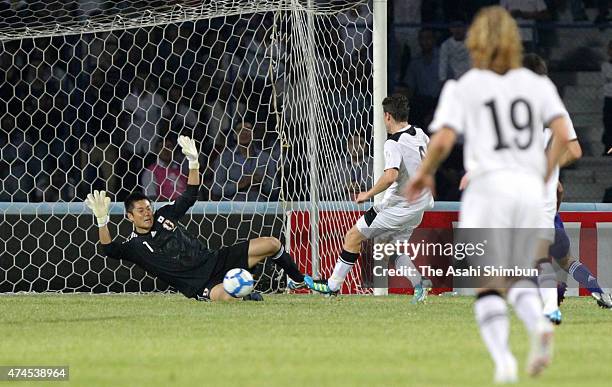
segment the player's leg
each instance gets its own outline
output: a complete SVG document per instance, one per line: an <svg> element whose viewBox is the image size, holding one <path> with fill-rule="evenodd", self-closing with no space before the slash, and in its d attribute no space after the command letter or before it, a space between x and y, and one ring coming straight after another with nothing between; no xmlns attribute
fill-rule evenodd
<svg viewBox="0 0 612 387"><path fill-rule="evenodd" d="M510 330L510 322L506 300L495 283L481 284L482 288L478 289L474 307L475 318L482 338L495 364L495 381L499 383L509 383L517 380L516 361L511 352L508 341ZM500 227L510 227L508 214L513 212L509 200L505 197L509 191L501 192L496 187L503 186L503 182L489 181L485 178L471 181L470 188L463 195L461 205L459 224L460 229L482 229ZM488 245L487 264L494 262L497 251L507 251L506 247L496 243L487 234ZM494 281L494 278L484 280Z"/></svg>
<svg viewBox="0 0 612 387"><path fill-rule="evenodd" d="M539 243L536 256L538 259L536 263L539 272L538 279L538 286L543 305L543 313L549 320L555 324L560 324L562 320L561 313L558 306L557 279L550 252L555 242L555 215L554 210L549 209L544 212L541 231L544 235Z"/></svg>
<svg viewBox="0 0 612 387"><path fill-rule="evenodd" d="M420 222L422 215L422 210L420 213L397 207L389 207L382 209L373 207L361 216L356 223L346 234L344 239L343 248L334 268L333 272L327 283L329 293L336 293L340 290L346 277L355 264L359 256L362 242L366 240L371 239L400 230L404 230L416 227Z"/></svg>
<svg viewBox="0 0 612 387"><path fill-rule="evenodd" d="M287 253L279 240L274 237L261 237L249 240L248 257L248 267L251 268L267 258L271 259L273 263L283 269L285 273L289 276L291 280L298 284L304 282L304 275L299 269L289 253Z"/></svg>
<svg viewBox="0 0 612 387"><path fill-rule="evenodd" d="M361 242L367 239L359 230L357 224L347 232L344 239L343 248L333 270L331 277L326 281L319 281L314 279L307 275L303 278L309 289L324 294L338 294L346 277L357 261L361 247Z"/></svg>
<svg viewBox="0 0 612 387"><path fill-rule="evenodd" d="M517 381L517 362L510 350L509 343L510 322L507 305L502 293L499 289L478 289L474 309L475 316L479 327L481 336L495 364L495 374L494 378L496 383L509 383Z"/></svg>
<svg viewBox="0 0 612 387"><path fill-rule="evenodd" d="M612 309L612 297L604 292L599 284L597 279L591 272L588 267L572 257L570 253L570 242L561 220L558 214L555 223L556 229L555 244L551 247L550 254L556 260L560 267L569 273L578 283L587 288L600 307Z"/></svg>
<svg viewBox="0 0 612 387"><path fill-rule="evenodd" d="M523 279L518 281L510 287L507 297L508 302L512 305L515 312L524 325L530 336L531 344L527 362L527 371L529 375L536 376L550 363L552 356L553 327L549 320L544 317L542 313L542 305L536 284L529 279Z"/></svg>
<svg viewBox="0 0 612 387"><path fill-rule="evenodd" d="M209 297L211 301L231 301L240 300L240 298L236 298L227 293L224 288L222 283L219 283L212 287L212 288L209 293Z"/></svg>
<svg viewBox="0 0 612 387"><path fill-rule="evenodd" d="M428 293L432 286L431 280L423 278L420 272L416 267L411 257L404 254L397 257L395 263L395 268L401 270L405 273L410 273L405 276L412 285L414 290L414 295L412 301L413 304L425 302ZM413 232L421 223L423 217L423 213L422 209L417 211L408 211L404 217L405 229L399 232L394 233L391 242L393 243L409 241Z"/></svg>
<svg viewBox="0 0 612 387"><path fill-rule="evenodd" d="M414 264L413 260L407 255L401 255L396 258L395 265L396 270L400 270L405 273L411 273L404 276L412 284L414 291L414 295L411 303L415 304L425 302L429 291L431 290L432 284L430 280L426 278L424 278Z"/></svg>
<svg viewBox="0 0 612 387"><path fill-rule="evenodd" d="M543 313L543 306L537 284L531 279L524 278L516 280L509 288L507 299L524 325L529 334L531 344L527 362L527 373L532 376L536 376L548 366L552 358L553 325ZM515 204L513 227L513 254L511 258L516 266L524 268L534 268L533 264L548 256L547 244L541 244L542 232L533 232L541 226L544 215L543 205L541 201L541 192L537 190L531 190L525 189ZM521 186L534 186L528 181L532 179L527 177Z"/></svg>
<svg viewBox="0 0 612 387"><path fill-rule="evenodd" d="M226 292L223 286L223 283L219 283L212 287L208 294L208 301L235 301L239 300L248 301L263 301L263 296L257 292L253 292L250 294L241 298L232 297L231 295Z"/></svg>
<svg viewBox="0 0 612 387"><path fill-rule="evenodd" d="M342 250L333 270L331 277L328 279L327 284L331 292L339 292L346 277L356 263L361 249L361 242L367 239L360 231L357 225L355 225L347 232L345 236Z"/></svg>
<svg viewBox="0 0 612 387"><path fill-rule="evenodd" d="M568 254L562 259L558 261L559 265L565 270L580 284L586 288L591 293L592 297L596 300L597 304L603 308L612 309L612 296L609 294L604 292L599 284L597 279L591 272L586 265L583 264Z"/></svg>
<svg viewBox="0 0 612 387"><path fill-rule="evenodd" d="M326 281L318 281L306 275L304 280L309 289L324 294L338 294L346 277L357 261L361 247L361 242L367 239L360 230L363 226L368 227L363 219L365 215L371 220L369 213L376 217L376 212L372 209L358 220L357 224L350 229L345 235L342 250L333 270L331 277Z"/></svg>
<svg viewBox="0 0 612 387"><path fill-rule="evenodd" d="M543 306L543 314L553 323L559 325L563 319L560 311L558 302L557 281L555 270L552 264L552 259L549 255L550 247L550 242L547 240L542 240L540 244L538 257L540 257L536 263L539 273L537 280L538 288Z"/></svg>

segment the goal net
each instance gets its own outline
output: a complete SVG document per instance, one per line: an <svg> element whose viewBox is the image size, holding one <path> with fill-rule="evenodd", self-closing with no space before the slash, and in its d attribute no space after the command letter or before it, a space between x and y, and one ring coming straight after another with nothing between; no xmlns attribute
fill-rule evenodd
<svg viewBox="0 0 612 387"><path fill-rule="evenodd" d="M106 190L113 200L110 230L115 241L129 237L133 227L124 217L122 201L133 190L144 190L159 206L176 198L186 185L187 165L176 144L177 135L193 136L200 148L202 185L198 202L185 218L185 226L215 249L256 236L278 236L305 271L324 278L329 275L340 250L344 233L363 209L350 203L354 193L372 185L373 59L371 2L342 0L86 1L75 1L10 1L0 5L0 153L0 292L37 291L88 292L142 292L167 290L167 286L129 263L106 259L99 248L94 218L81 202L92 189ZM255 270L260 291L276 291L284 287L284 275L267 263ZM366 280L357 268L344 290L353 292L363 290Z"/></svg>

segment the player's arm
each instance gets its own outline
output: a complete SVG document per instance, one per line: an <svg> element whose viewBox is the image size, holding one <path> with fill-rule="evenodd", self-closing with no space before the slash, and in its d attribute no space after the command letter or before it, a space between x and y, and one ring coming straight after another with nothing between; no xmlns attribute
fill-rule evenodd
<svg viewBox="0 0 612 387"><path fill-rule="evenodd" d="M547 171L545 176L545 180L548 181L554 169L559 163L562 155L568 145L569 137L569 129L567 121L564 116L560 116L552 120L548 126L551 129L553 138L552 144L547 155Z"/></svg>
<svg viewBox="0 0 612 387"><path fill-rule="evenodd" d="M577 139L569 141L565 150L560 158L559 163L559 167L565 167L573 163L582 157L582 150L580 145ZM556 141L553 137L553 142Z"/></svg>
<svg viewBox="0 0 612 387"><path fill-rule="evenodd" d="M189 172L187 184L189 185L198 186L200 185L199 163L198 159L199 153L196 147L195 141L187 136L179 136L178 142L181 147L182 152L188 160L189 164Z"/></svg>
<svg viewBox="0 0 612 387"><path fill-rule="evenodd" d="M457 136L455 131L448 127L444 126L431 137L427 152L419 168L408 184L406 191L406 195L410 201L416 200L424 189L428 188L434 191L434 176L441 163L448 157L456 141Z"/></svg>
<svg viewBox="0 0 612 387"><path fill-rule="evenodd" d="M87 207L91 209L95 216L99 230L99 238L102 245L107 245L111 243L112 239L107 225L109 221L110 198L105 196L107 192L95 190L93 194L88 194L85 203Z"/></svg>
<svg viewBox="0 0 612 387"><path fill-rule="evenodd" d="M178 142L182 149L182 151L189 163L189 172L186 190L182 194L171 207L172 216L176 219L181 218L187 211L197 200L199 190L200 180L198 156L198 151L194 140L186 136L179 136Z"/></svg>
<svg viewBox="0 0 612 387"><path fill-rule="evenodd" d="M362 192L358 194L355 201L358 203L364 202L372 198L378 194L384 191L392 185L397 179L399 175L399 172L397 168L390 168L385 170L383 175L382 175L371 189L366 192Z"/></svg>
<svg viewBox="0 0 612 387"><path fill-rule="evenodd" d="M384 191L392 185L397 180L399 173L399 169L402 163L401 151L398 147L397 141L387 140L384 144L384 160L385 162L383 175L378 180L371 189L366 192L360 192L357 196L355 200L358 204L368 200L378 194Z"/></svg>

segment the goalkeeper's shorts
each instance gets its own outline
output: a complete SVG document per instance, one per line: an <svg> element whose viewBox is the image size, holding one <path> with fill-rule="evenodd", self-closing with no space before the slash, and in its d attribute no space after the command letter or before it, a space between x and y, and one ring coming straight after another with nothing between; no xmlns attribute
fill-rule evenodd
<svg viewBox="0 0 612 387"><path fill-rule="evenodd" d="M244 241L223 248L219 250L216 259L217 261L209 279L206 282L203 289L196 294L196 299L200 301L210 301L210 292L213 287L223 282L225 275L229 270L237 268L248 270L248 251L250 241Z"/></svg>

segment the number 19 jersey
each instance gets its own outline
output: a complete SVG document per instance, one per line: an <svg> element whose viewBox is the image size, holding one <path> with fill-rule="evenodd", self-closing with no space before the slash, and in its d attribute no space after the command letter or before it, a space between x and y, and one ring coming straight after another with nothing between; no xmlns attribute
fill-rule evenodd
<svg viewBox="0 0 612 387"><path fill-rule="evenodd" d="M521 68L511 70L501 75L489 70L472 69L456 82L447 82L443 90L432 122L429 128L433 132L445 127L455 130L457 134L464 136L464 166L472 181L481 175L496 171L506 170L543 177L546 169L543 128L556 118L565 115L565 108L554 85L547 77L538 75L527 69Z"/></svg>

